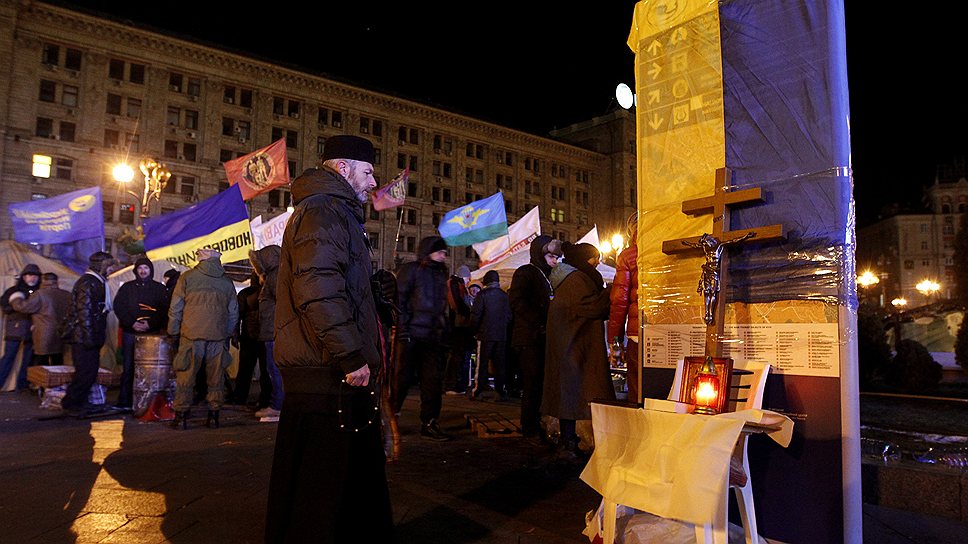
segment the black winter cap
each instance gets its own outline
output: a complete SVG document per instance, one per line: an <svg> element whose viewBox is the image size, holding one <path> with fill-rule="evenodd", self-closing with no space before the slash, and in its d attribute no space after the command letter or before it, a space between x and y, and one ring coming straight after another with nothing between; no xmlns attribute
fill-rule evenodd
<svg viewBox="0 0 968 544"><path fill-rule="evenodd" d="M331 159L346 159L366 162L372 164L375 160L375 154L373 144L368 140L362 137L347 135L339 135L328 138L325 142L324 150L320 160L324 162Z"/></svg>

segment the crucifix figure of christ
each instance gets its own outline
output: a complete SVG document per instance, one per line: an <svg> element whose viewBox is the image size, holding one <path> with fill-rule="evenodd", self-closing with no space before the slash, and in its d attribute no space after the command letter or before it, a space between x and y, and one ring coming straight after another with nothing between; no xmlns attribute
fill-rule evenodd
<svg viewBox="0 0 968 544"><path fill-rule="evenodd" d="M705 256L697 291L704 298L704 321L707 326L705 356L722 357L722 348L719 341L724 331L723 319L725 314L725 306L718 296L721 286L728 285L728 254L726 247L752 241L759 242L784 239L782 224L732 231L728 231L730 206L742 204L760 203L764 201L760 187L730 191L731 173L726 167L716 170L716 182L713 196L684 201L682 205L682 212L693 216L713 214L712 234L706 233L697 237L663 241L662 252L670 255L700 249Z"/></svg>

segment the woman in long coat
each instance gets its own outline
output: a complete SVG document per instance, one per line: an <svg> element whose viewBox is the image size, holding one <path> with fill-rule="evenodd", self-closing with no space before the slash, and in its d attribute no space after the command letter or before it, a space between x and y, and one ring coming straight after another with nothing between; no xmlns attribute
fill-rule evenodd
<svg viewBox="0 0 968 544"><path fill-rule="evenodd" d="M577 452L578 439L575 429L575 420L591 418L589 402L595 399L615 399L615 394L610 375L605 342L604 321L608 319L610 303L608 289L604 288L602 278L595 268L600 258L599 250L590 244L564 244L563 248L565 260L552 271L550 278L555 295L549 306L547 326L546 357L546 369L543 392L542 413L558 418L560 422L562 445L565 450Z"/></svg>

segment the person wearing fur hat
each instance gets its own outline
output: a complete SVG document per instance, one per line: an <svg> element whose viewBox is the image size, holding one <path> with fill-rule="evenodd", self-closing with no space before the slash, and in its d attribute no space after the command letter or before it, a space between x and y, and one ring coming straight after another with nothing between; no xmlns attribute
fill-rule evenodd
<svg viewBox="0 0 968 544"><path fill-rule="evenodd" d="M415 375L420 377L420 402L421 438L442 441L452 439L440 430L438 421L442 404L442 377L449 340L450 329L447 290L448 269L445 263L448 253L446 242L440 236L429 236L422 239L418 245L418 260L406 263L399 269L398 278L400 314L398 324L397 338L402 355L397 366L392 398L395 411L399 412Z"/></svg>
<svg viewBox="0 0 968 544"><path fill-rule="evenodd" d="M533 240L530 247L530 262L516 269L512 277L509 294L513 318L511 342L521 373L522 388L521 405L521 420L522 434L529 439L541 438L540 412L545 366L546 325L549 305L554 293L548 277L556 266L561 255L561 243L550 236L542 235Z"/></svg>
<svg viewBox="0 0 968 544"><path fill-rule="evenodd" d="M590 402L595 399L615 399L615 394L610 375L603 325L609 313L609 289L604 288L601 274L595 268L601 259L597 247L587 243L571 244L564 242L562 249L565 259L551 272L550 279L556 295L549 305L546 346L547 360L541 411L560 420L562 454L574 457L578 454L578 439L575 428L577 419L591 419Z"/></svg>
<svg viewBox="0 0 968 544"><path fill-rule="evenodd" d="M0 304L5 318L4 333L3 354L0 360L0 389L1 391L13 367L17 353L23 347L19 371L17 377L15 388L19 390L27 387L26 372L32 361L33 348L31 332L31 315L16 310L10 303L11 296L18 292L25 298L29 296L40 287L41 271L35 263L25 265L16 283L5 291L0 298Z"/></svg>
<svg viewBox="0 0 968 544"><path fill-rule="evenodd" d="M276 289L274 357L281 373L285 394L277 431L268 495L265 542L353 542L362 537L375 542L393 542L393 520L385 467L387 458L380 427L378 376L383 364L378 316L372 282L371 248L365 232L364 204L376 183L373 174L375 151L371 142L358 136L340 135L326 139L321 168L308 169L291 183L295 209L288 222L282 242Z"/></svg>
<svg viewBox="0 0 968 544"><path fill-rule="evenodd" d="M95 408L87 406L87 399L91 388L96 381L100 362L100 352L106 340L107 316L112 310L112 298L106 278L117 267L117 262L110 253L100 251L92 254L89 258L89 269L74 283L65 329L72 343L72 356L75 373L62 400L62 407L68 415L82 415Z"/></svg>
<svg viewBox="0 0 968 544"><path fill-rule="evenodd" d="M491 269L483 276L484 288L475 299L472 310L472 321L477 335L481 342L479 358L476 365L472 398L477 399L489 388L489 366L493 367L494 388L499 398L505 400L509 397L505 388L507 380L506 372L507 366L507 339L508 327L512 317L508 295L501 289L499 273Z"/></svg>
<svg viewBox="0 0 968 544"><path fill-rule="evenodd" d="M148 258L142 256L136 260L133 269L134 279L123 283L119 288L113 302L113 306L122 334L122 372L120 388L115 408L122 410L131 410L133 401L134 371L134 348L136 335L163 333L167 323L168 309L168 298L165 286L154 279L154 265Z"/></svg>

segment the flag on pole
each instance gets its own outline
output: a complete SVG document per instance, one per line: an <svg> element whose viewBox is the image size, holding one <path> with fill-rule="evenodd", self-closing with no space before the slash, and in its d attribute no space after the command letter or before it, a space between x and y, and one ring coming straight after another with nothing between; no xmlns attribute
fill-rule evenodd
<svg viewBox="0 0 968 544"><path fill-rule="evenodd" d="M472 244L479 258L479 266L483 268L488 265L503 260L516 253L529 251L531 241L541 234L539 206L535 206L517 221L508 226L508 236L499 236L493 240Z"/></svg>
<svg viewBox="0 0 968 544"><path fill-rule="evenodd" d="M253 247L247 208L241 196L240 187L236 185L192 206L145 220L143 227L145 235L144 244L149 259L167 260L190 267L196 263L195 250L205 247L215 249L222 254L221 262L230 262L248 259L248 250Z"/></svg>
<svg viewBox="0 0 968 544"><path fill-rule="evenodd" d="M476 201L448 212L442 219L438 228L440 234L449 246L464 246L493 239L508 233L508 228L504 202L503 193L499 192L489 197Z"/></svg>
<svg viewBox="0 0 968 544"><path fill-rule="evenodd" d="M233 160L227 161L223 164L230 185L239 185L243 200L249 200L276 187L289 183L290 175L288 165L285 139L281 139L268 146Z"/></svg>
<svg viewBox="0 0 968 544"><path fill-rule="evenodd" d="M402 205L405 201L408 178L409 178L409 168L404 168L391 182L375 191L372 196L372 204L374 209L378 211L395 207Z"/></svg>

